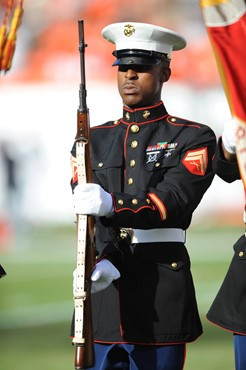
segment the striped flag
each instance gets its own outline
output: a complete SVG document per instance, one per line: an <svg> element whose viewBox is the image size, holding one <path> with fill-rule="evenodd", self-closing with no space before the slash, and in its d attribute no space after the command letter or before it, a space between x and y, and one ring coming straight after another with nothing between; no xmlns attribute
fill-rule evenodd
<svg viewBox="0 0 246 370"><path fill-rule="evenodd" d="M205 24L212 47L214 52L223 87L225 92L232 116L238 122L237 133L237 156L242 180L246 190L246 66L246 0L200 0L200 4Z"/></svg>

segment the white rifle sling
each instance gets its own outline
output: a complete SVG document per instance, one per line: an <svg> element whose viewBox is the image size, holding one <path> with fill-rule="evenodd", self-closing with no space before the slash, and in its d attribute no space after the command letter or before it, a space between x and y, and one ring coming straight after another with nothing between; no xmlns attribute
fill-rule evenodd
<svg viewBox="0 0 246 370"><path fill-rule="evenodd" d="M86 298L85 283L85 259L86 243L87 221L87 215L77 215L77 263L75 283L74 292L74 334L73 343L84 343L83 329L84 313L84 302ZM85 146L87 143L83 141L76 142L77 167L78 179L78 184L86 183L85 151Z"/></svg>

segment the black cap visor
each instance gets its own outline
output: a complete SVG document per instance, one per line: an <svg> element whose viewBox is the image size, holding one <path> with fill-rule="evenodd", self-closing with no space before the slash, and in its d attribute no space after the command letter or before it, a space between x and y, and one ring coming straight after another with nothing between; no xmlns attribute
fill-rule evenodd
<svg viewBox="0 0 246 370"><path fill-rule="evenodd" d="M117 59L113 64L113 66L126 65L152 65L159 64L162 60L166 61L170 61L170 60L167 55L167 54L151 51L132 49L124 49L126 50L114 51L113 54Z"/></svg>
<svg viewBox="0 0 246 370"><path fill-rule="evenodd" d="M123 57L125 58L120 58L115 61L112 66L129 65L152 65L159 64L160 62L160 60L154 59L150 59L138 57Z"/></svg>

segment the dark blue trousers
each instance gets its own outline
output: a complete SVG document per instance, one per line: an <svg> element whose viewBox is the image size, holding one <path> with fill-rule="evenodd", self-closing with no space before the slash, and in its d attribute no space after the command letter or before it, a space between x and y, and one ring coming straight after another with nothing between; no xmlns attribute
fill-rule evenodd
<svg viewBox="0 0 246 370"><path fill-rule="evenodd" d="M233 337L234 343L234 347L235 365L235 369L238 370L245 370L246 368L246 335L242 335L234 334Z"/></svg>
<svg viewBox="0 0 246 370"><path fill-rule="evenodd" d="M94 346L95 350L96 363L92 370L112 370L116 369L127 370L182 370L184 365L186 350L185 344L171 345L160 346L125 344L98 344L97 342Z"/></svg>

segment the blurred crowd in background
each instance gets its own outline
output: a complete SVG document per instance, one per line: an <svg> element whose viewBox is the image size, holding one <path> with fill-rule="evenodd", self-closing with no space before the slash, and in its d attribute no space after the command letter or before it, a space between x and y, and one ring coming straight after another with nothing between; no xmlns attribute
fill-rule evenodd
<svg viewBox="0 0 246 370"><path fill-rule="evenodd" d="M181 58L176 58L172 65L173 72L172 79L190 84L198 88L217 86L220 82L211 48L201 16L198 0L133 0L107 0L103 1L97 0L85 0L81 1L75 0L24 0L24 14L21 27L18 32L17 47L13 68L7 81L24 82L64 81L78 78L77 63L78 58L76 44L78 31L77 26L77 19L85 19L85 26L86 40L89 46L87 53L87 68L88 78L99 80L108 80L114 78L114 72L109 68L113 60L112 54L113 46L104 41L101 37L101 29L110 23L129 21L152 23L169 28L179 32L187 38L188 42L187 48L183 51ZM3 20L7 0L0 0L0 15Z"/></svg>
<svg viewBox="0 0 246 370"><path fill-rule="evenodd" d="M11 70L5 74L0 75L0 136L1 140L0 165L0 238L7 234L12 224L16 228L43 222L73 222L70 185L70 151L76 131L76 112L78 104L78 90L80 79L78 44L78 19L84 19L85 24L86 56L86 74L89 106L92 125L119 118L122 110L116 86L116 69L111 67L114 59L112 55L114 47L101 37L101 29L110 23L130 21L152 23L172 29L182 34L187 40L187 46L184 50L176 52L171 63L172 73L171 81L164 88L164 101L170 114L178 115L210 125L218 136L226 119L230 118L229 110L222 88L214 57L201 14L198 0L82 0L24 0L24 14L17 36L16 49ZM197 214L197 220L200 213L212 222L229 222L240 223L242 218L243 192L240 184L228 185L216 178L205 197ZM4 17L7 0L0 0L0 24Z"/></svg>

